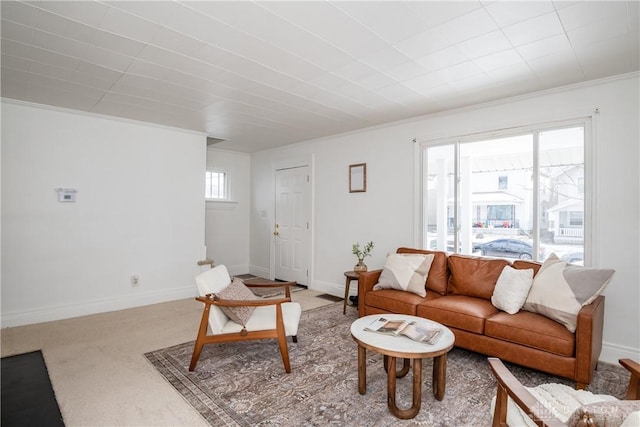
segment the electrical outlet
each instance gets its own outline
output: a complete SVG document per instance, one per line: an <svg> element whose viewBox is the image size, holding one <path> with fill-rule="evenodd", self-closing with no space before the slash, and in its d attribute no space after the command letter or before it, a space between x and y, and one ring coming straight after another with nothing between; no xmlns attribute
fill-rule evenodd
<svg viewBox="0 0 640 427"><path fill-rule="evenodd" d="M140 279L139 275L135 274L131 276L131 285L132 287L136 287L139 286Z"/></svg>

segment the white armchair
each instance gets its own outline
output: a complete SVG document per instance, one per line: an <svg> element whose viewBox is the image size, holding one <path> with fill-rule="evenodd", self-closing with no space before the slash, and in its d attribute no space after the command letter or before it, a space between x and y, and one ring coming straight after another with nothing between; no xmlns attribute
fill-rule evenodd
<svg viewBox="0 0 640 427"><path fill-rule="evenodd" d="M197 276L196 282L200 296L195 299L205 304L189 370L194 371L204 344L275 338L279 342L279 347L286 372L290 374L291 370L286 337L293 336L293 342L297 342L298 326L301 314L301 306L297 303L291 302L290 287L295 282L274 282L270 284L251 285L247 283L247 287L256 286L285 287L285 298L264 299L260 298L232 299L222 299L218 295L233 284L225 265L219 265ZM223 307L227 309L231 308L254 307L253 311L243 324L233 320L223 311Z"/></svg>
<svg viewBox="0 0 640 427"><path fill-rule="evenodd" d="M552 383L540 385L536 387L524 387L498 358L488 358L489 365L498 383L497 394L492 403L493 421L492 426L497 427L536 427L636 427L640 425L640 377L640 364L628 359L621 359L619 363L631 373L625 399L621 401L612 396L595 394L584 390L576 390L563 384Z"/></svg>

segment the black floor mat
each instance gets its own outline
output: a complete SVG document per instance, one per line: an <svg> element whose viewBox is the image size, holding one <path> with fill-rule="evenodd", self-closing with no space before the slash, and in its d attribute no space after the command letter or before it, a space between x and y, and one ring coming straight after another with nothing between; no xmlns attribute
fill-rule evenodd
<svg viewBox="0 0 640 427"><path fill-rule="evenodd" d="M49 377L46 365L40 350L32 352L3 358L0 360L1 370L1 426L65 426Z"/></svg>

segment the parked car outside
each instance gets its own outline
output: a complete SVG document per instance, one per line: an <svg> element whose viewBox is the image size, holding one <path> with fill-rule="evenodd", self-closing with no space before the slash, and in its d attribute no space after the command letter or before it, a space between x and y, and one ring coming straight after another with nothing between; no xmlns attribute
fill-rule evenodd
<svg viewBox="0 0 640 427"><path fill-rule="evenodd" d="M583 265L584 261L584 252L582 251L576 251L574 252L570 252L565 254L561 257L561 261L567 262L567 263Z"/></svg>
<svg viewBox="0 0 640 427"><path fill-rule="evenodd" d="M531 243L522 240L514 239L498 239L484 243L474 243L472 247L473 254L478 253L482 256L490 256L508 258L517 258L527 260L533 260L533 247ZM541 261L544 257L544 249L540 248L539 258Z"/></svg>

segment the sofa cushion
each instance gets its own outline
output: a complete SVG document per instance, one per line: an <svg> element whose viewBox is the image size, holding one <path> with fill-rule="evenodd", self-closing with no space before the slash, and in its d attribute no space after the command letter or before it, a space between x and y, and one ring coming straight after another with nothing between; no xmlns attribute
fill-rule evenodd
<svg viewBox="0 0 640 427"><path fill-rule="evenodd" d="M421 302L417 308L417 316L423 317L443 324L447 326L479 334L484 334L485 320L496 314L499 311L487 300L460 295L449 295L438 298Z"/></svg>
<svg viewBox="0 0 640 427"><path fill-rule="evenodd" d="M449 282L449 291L451 294L462 295L490 300L494 290L497 280L505 266L509 265L509 262L503 259L492 259L459 255L455 254L448 257L448 264L450 273Z"/></svg>
<svg viewBox="0 0 640 427"><path fill-rule="evenodd" d="M551 254L544 263L536 276L524 306L523 310L539 313L562 324L571 332L575 332L578 313L582 307L591 303L605 288L613 276L615 271L610 269L595 269L569 264L560 260L555 254Z"/></svg>
<svg viewBox="0 0 640 427"><path fill-rule="evenodd" d="M505 266L497 281L491 300L492 304L497 308L511 314L517 313L521 308L525 302L533 281L534 269L515 269L510 266Z"/></svg>
<svg viewBox="0 0 640 427"><path fill-rule="evenodd" d="M432 262L434 257L432 254L389 254L386 259L382 272L373 290L388 289L395 289L410 292L418 295L422 297L426 296L426 279Z"/></svg>
<svg viewBox="0 0 640 427"><path fill-rule="evenodd" d="M575 335L571 333L562 325L541 315L525 311L521 311L516 314L511 315L504 312L500 312L485 321L485 335L502 340L534 348L562 356L573 357L575 352Z"/></svg>
<svg viewBox="0 0 640 427"><path fill-rule="evenodd" d="M403 253L405 254L410 253L431 254L435 256L432 262L426 282L426 289L436 292L441 295L447 295L448 272L447 259L448 256L446 252L425 250L402 247L397 249L397 253Z"/></svg>
<svg viewBox="0 0 640 427"><path fill-rule="evenodd" d="M373 290L366 293L364 302L366 306L382 310L388 312L412 315L416 315L416 306L423 301L439 297L440 296L432 292L427 292L425 299L419 296L408 292L390 289L383 289L381 290Z"/></svg>
<svg viewBox="0 0 640 427"><path fill-rule="evenodd" d="M521 260L516 260L512 262L512 267L516 269L533 269L534 271L534 277L538 272L542 265L542 263L533 261Z"/></svg>

